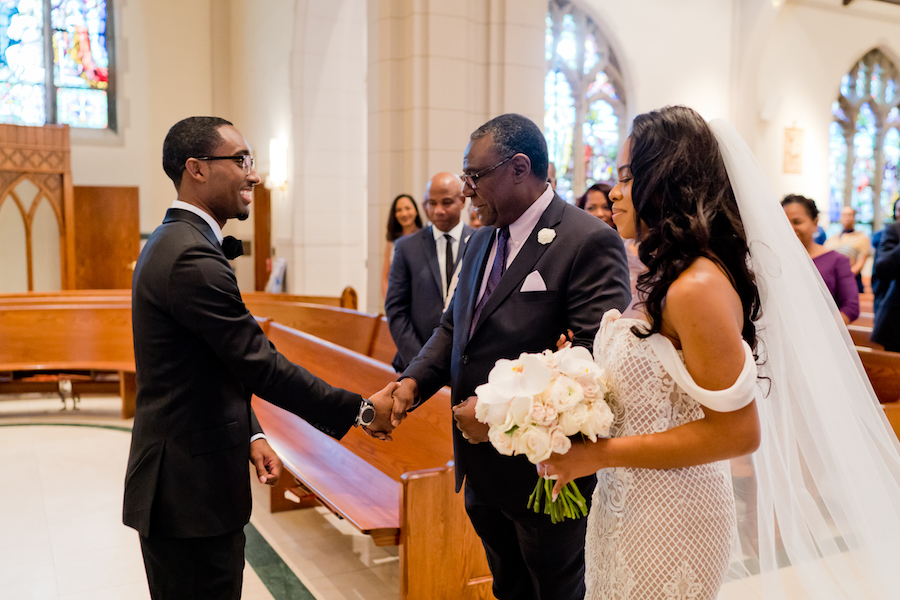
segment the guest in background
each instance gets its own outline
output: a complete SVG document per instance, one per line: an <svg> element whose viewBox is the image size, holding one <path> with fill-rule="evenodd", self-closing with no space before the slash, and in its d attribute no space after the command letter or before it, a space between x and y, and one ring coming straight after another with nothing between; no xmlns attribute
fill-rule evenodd
<svg viewBox="0 0 900 600"><path fill-rule="evenodd" d="M808 252L836 303L845 323L850 323L859 316L859 292L847 257L835 251L829 251L825 247L814 242L813 238L818 224L818 209L814 201L801 195L787 195L782 202L782 207L797 236Z"/></svg>
<svg viewBox="0 0 900 600"><path fill-rule="evenodd" d="M591 186L577 201L577 206L608 224L615 230L616 226L612 219L612 210L608 195L613 186L604 182L598 182ZM628 264L631 294L632 298L629 305L622 314L629 318L641 318L642 314L636 306L640 302L636 286L638 276L647 269L638 256L638 248L635 239L623 239Z"/></svg>
<svg viewBox="0 0 900 600"><path fill-rule="evenodd" d="M883 298L875 312L871 340L884 346L887 351L900 352L900 218L893 223L885 228L878 255L873 271L878 277L880 288L884 288Z"/></svg>
<svg viewBox="0 0 900 600"><path fill-rule="evenodd" d="M555 191L557 186L556 168L554 163L550 162L548 165L548 175L547 180L550 184L552 189Z"/></svg>
<svg viewBox="0 0 900 600"><path fill-rule="evenodd" d="M612 218L612 210L608 195L612 189L612 185L602 182L598 182L589 187L583 195L578 198L577 202L577 206L605 222L608 225L615 229L615 225Z"/></svg>
<svg viewBox="0 0 900 600"><path fill-rule="evenodd" d="M874 249L873 266L873 270L871 278L871 286L873 294L873 308L875 313L877 313L890 284L886 281L883 286L882 283L875 271L874 264L878 262L880 254L880 247L884 233L891 224L886 224L884 228L873 234L872 241L872 245ZM900 222L900 200L896 200L893 206L893 223Z"/></svg>
<svg viewBox="0 0 900 600"><path fill-rule="evenodd" d="M861 273L869 254L870 240L863 232L855 230L856 210L846 205L841 211L840 220L843 229L841 233L826 240L824 245L825 249L835 251L846 256L850 260L851 270L857 282L858 291L863 292Z"/></svg>
<svg viewBox="0 0 900 600"><path fill-rule="evenodd" d="M438 173L428 182L423 202L426 214L432 224L418 232L397 241L390 273L390 279L384 306L391 335L398 350L391 364L398 372L402 372L416 356L440 324L445 303L449 297L456 265L464 254L466 245L474 230L461 221L461 214L465 203L462 180L454 173Z"/></svg>
<svg viewBox="0 0 900 600"><path fill-rule="evenodd" d="M394 242L399 238L419 231L423 226L418 208L412 196L405 194L400 194L394 199L390 209L387 227L386 243L384 255L382 278L382 298L386 297L394 248Z"/></svg>

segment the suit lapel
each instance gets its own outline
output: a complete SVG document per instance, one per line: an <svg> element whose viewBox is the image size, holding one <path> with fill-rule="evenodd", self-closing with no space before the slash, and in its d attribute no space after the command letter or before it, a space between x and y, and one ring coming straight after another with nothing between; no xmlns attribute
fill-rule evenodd
<svg viewBox="0 0 900 600"><path fill-rule="evenodd" d="M537 242L538 234L542 229L555 227L561 220L566 203L556 194L553 199L538 221L536 225L521 249L500 280L495 290L482 310L479 321L476 325L476 331L486 322L490 315L512 292L518 288L550 245Z"/></svg>
<svg viewBox="0 0 900 600"><path fill-rule="evenodd" d="M433 232L433 225L423 230L421 237L421 243L425 259L433 276L434 282L442 297L443 288L437 256L436 243Z"/></svg>

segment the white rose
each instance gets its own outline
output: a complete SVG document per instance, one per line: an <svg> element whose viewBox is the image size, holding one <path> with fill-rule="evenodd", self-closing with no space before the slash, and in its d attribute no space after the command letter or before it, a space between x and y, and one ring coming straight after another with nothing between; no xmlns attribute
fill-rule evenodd
<svg viewBox="0 0 900 600"><path fill-rule="evenodd" d="M545 427L541 426L531 426L523 430L520 437L514 442L514 446L516 454L525 454L530 462L536 464L549 458L551 454L549 430Z"/></svg>
<svg viewBox="0 0 900 600"><path fill-rule="evenodd" d="M574 380L564 375L560 375L554 383L551 391L552 405L556 408L558 412L564 412L569 409L582 402L584 398L584 393L580 385Z"/></svg>
<svg viewBox="0 0 900 600"><path fill-rule="evenodd" d="M593 377L584 377L576 380L582 387L585 398L596 399L602 397L601 392L601 388L598 382Z"/></svg>
<svg viewBox="0 0 900 600"><path fill-rule="evenodd" d="M542 228L538 233L538 242L543 245L551 243L556 236L555 230L548 228Z"/></svg>
<svg viewBox="0 0 900 600"><path fill-rule="evenodd" d="M475 416L478 421L491 425L497 425L505 422L511 399L499 394L494 387L489 384L483 384L476 388L475 393L478 399L475 409Z"/></svg>
<svg viewBox="0 0 900 600"><path fill-rule="evenodd" d="M604 401L593 402L587 413L587 417L582 430L592 441L596 441L597 436L604 437L608 437L611 426L614 420L614 417L608 405Z"/></svg>
<svg viewBox="0 0 900 600"><path fill-rule="evenodd" d="M509 405L508 412L511 417L514 424L520 427L526 426L531 424L530 414L533 406L533 401L531 397L525 396L519 396L514 398Z"/></svg>
<svg viewBox="0 0 900 600"><path fill-rule="evenodd" d="M566 436L561 428L557 426L550 428L550 440L551 452L559 454L565 454L571 447L571 440Z"/></svg>
<svg viewBox="0 0 900 600"><path fill-rule="evenodd" d="M583 404L578 404L569 410L559 414L559 425L565 435L570 436L581 432L584 425L588 418L589 408Z"/></svg>
<svg viewBox="0 0 900 600"><path fill-rule="evenodd" d="M533 404L530 415L532 421L537 424L548 426L554 423L557 417L557 412L555 408L552 404L545 404L539 400L536 400Z"/></svg>
<svg viewBox="0 0 900 600"><path fill-rule="evenodd" d="M503 455L512 456L514 452L514 443L515 431L505 431L502 427L494 426L490 428L488 436L491 443L496 450Z"/></svg>

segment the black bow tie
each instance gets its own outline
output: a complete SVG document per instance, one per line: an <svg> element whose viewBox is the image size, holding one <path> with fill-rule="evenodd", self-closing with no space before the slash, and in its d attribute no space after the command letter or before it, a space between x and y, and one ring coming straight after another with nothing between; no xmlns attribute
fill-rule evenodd
<svg viewBox="0 0 900 600"><path fill-rule="evenodd" d="M223 239L222 248L223 253L228 260L232 260L244 254L242 241L232 236L227 236Z"/></svg>

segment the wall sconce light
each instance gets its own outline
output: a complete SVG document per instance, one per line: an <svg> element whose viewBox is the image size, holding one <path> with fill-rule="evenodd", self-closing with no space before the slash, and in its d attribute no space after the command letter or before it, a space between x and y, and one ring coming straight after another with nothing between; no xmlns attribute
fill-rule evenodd
<svg viewBox="0 0 900 600"><path fill-rule="evenodd" d="M287 166L288 162L287 153L287 141L282 139L276 139L272 138L269 145L270 171L266 181L266 186L268 189L285 188L287 177Z"/></svg>

